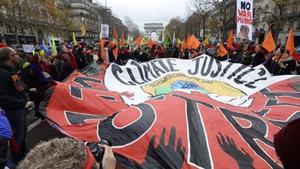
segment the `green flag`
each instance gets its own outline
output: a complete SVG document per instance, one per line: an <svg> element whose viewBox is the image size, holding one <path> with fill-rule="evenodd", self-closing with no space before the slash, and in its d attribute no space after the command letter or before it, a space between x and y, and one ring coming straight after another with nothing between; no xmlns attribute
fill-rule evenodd
<svg viewBox="0 0 300 169"><path fill-rule="evenodd" d="M76 37L74 31L73 33L73 45L77 45L77 42Z"/></svg>
<svg viewBox="0 0 300 169"><path fill-rule="evenodd" d="M172 40L171 37L167 31L166 30L166 35L165 39L162 43L163 46L166 47L172 44Z"/></svg>
<svg viewBox="0 0 300 169"><path fill-rule="evenodd" d="M57 50L55 42L53 35L51 35L51 43L52 55L55 56L57 55Z"/></svg>

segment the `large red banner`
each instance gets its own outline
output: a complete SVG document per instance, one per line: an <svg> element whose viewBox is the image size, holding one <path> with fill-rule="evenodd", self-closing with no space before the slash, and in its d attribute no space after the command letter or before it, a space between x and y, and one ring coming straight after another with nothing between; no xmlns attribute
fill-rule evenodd
<svg viewBox="0 0 300 169"><path fill-rule="evenodd" d="M135 105L127 105L123 100L124 96L130 98L130 94L108 91L103 82L103 76L92 77L76 72L63 83L58 82L46 104L47 118L67 135L83 141L96 142L102 139L109 140L112 144L114 151L117 155L117 159L129 168L239 168L283 168L274 150L273 137L281 128L289 122L300 117L300 78L296 77L273 84L250 96L251 104L247 107L241 107L223 103L209 97L205 94L198 92L186 92L176 91L163 95L156 96L145 102Z"/></svg>

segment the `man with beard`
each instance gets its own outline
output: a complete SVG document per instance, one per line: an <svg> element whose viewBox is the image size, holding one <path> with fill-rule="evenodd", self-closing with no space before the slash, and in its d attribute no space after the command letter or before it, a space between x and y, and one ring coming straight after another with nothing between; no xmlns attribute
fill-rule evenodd
<svg viewBox="0 0 300 169"><path fill-rule="evenodd" d="M12 156L13 162L17 163L24 158L26 150L25 138L26 136L26 113L27 113L26 109L33 106L33 102L28 101L25 91L25 85L24 83L18 74L16 70L16 64L20 61L20 57L19 57L17 52L13 48L6 47L6 48L0 48L0 107L2 107L7 114L8 119L12 128L14 132L14 138L12 142Z"/></svg>

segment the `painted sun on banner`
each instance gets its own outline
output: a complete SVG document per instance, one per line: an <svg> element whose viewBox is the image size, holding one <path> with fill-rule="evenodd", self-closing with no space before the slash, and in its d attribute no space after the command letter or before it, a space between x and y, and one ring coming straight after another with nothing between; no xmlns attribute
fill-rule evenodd
<svg viewBox="0 0 300 169"><path fill-rule="evenodd" d="M237 32L237 38L248 40L252 40L252 33L253 27L252 29L253 21L253 0L237 0Z"/></svg>

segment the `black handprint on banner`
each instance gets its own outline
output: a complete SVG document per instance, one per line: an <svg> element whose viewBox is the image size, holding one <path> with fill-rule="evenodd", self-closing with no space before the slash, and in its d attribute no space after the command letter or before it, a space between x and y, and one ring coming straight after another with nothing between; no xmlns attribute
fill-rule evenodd
<svg viewBox="0 0 300 169"><path fill-rule="evenodd" d="M226 135L226 140L225 137L220 133L219 132L220 136L217 136L217 139L219 144L223 150L225 152L237 161L238 164L240 169L253 169L253 159L242 147L241 150L239 150L235 143L233 139L227 136Z"/></svg>
<svg viewBox="0 0 300 169"><path fill-rule="evenodd" d="M169 142L166 146L165 143L166 129L163 129L158 147L154 147L155 139L156 141L156 136L153 136L150 141L145 161L143 163L141 166L144 169L163 169L167 168L172 169L181 169L184 161L185 153L186 151L184 147L182 147L182 140L183 139L179 138L177 143L177 147L175 149L176 137L176 130L173 126L171 129L169 140Z"/></svg>

